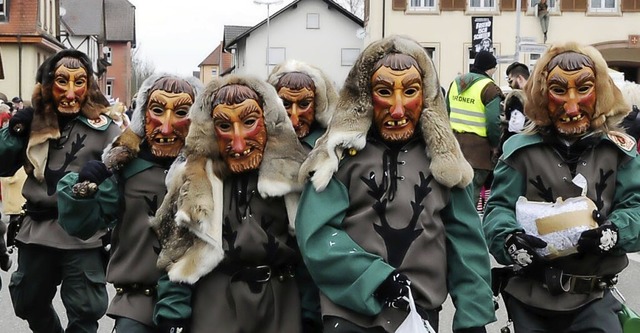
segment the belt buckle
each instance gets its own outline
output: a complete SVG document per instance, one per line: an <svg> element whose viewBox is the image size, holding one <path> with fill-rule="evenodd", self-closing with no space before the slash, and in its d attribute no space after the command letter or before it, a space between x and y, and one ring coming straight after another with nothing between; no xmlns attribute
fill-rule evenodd
<svg viewBox="0 0 640 333"><path fill-rule="evenodd" d="M593 277L576 276L572 276L570 279L570 289L572 293L583 294L587 294L592 292L594 288L594 283L597 279Z"/></svg>
<svg viewBox="0 0 640 333"><path fill-rule="evenodd" d="M264 273L265 275L266 276L260 279L256 279L255 282L261 283L265 283L269 281L271 279L272 273L271 267L267 265L260 265L253 268L258 272L263 273Z"/></svg>

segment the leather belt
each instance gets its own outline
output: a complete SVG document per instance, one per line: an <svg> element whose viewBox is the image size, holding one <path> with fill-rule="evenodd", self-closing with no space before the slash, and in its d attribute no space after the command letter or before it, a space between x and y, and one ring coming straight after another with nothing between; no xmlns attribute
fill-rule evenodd
<svg viewBox="0 0 640 333"><path fill-rule="evenodd" d="M295 269L293 265L287 265L279 267L273 267L268 265L248 266L243 266L239 267L232 265L220 265L215 269L225 274L231 276L231 282L242 281L252 283L265 283L276 277L281 283L286 279L295 277Z"/></svg>
<svg viewBox="0 0 640 333"><path fill-rule="evenodd" d="M593 292L604 290L616 284L617 282L617 275L611 276L601 276L585 275L565 274L559 269L548 268L545 272L545 285L551 294L556 295L563 293L580 294L589 294Z"/></svg>
<svg viewBox="0 0 640 333"><path fill-rule="evenodd" d="M147 285L136 283L131 284L114 284L115 289L117 295L121 295L125 293L138 293L143 294L146 296L155 296L157 287L156 285Z"/></svg>

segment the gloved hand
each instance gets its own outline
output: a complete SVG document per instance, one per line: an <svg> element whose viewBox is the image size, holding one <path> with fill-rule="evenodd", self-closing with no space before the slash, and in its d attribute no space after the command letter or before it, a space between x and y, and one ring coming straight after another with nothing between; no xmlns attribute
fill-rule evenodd
<svg viewBox="0 0 640 333"><path fill-rule="evenodd" d="M158 325L157 325L159 333L190 333L189 320L185 319L173 320L165 319L161 319Z"/></svg>
<svg viewBox="0 0 640 333"><path fill-rule="evenodd" d="M454 331L454 333L486 333L486 331L485 327L473 327L471 328L459 329Z"/></svg>
<svg viewBox="0 0 640 333"><path fill-rule="evenodd" d="M394 272L385 279L375 291L374 296L387 307L391 307L404 309L408 308L408 302L402 297L408 296L409 291L410 281L404 274L400 273Z"/></svg>
<svg viewBox="0 0 640 333"><path fill-rule="evenodd" d="M606 219L599 211L594 210L593 217L600 225L599 227L582 232L578 240L578 246L577 250L582 253L602 254L610 251L616 244L618 240L618 229L615 225L608 221Z"/></svg>
<svg viewBox="0 0 640 333"><path fill-rule="evenodd" d="M34 108L28 107L16 112L10 119L8 125L10 134L15 136L22 137L28 136L30 129L31 124L34 116Z"/></svg>
<svg viewBox="0 0 640 333"><path fill-rule="evenodd" d="M519 231L508 235L505 242L505 246L514 263L524 268L525 267L531 264L535 261L541 261L544 259L534 250L544 248L548 245L545 241L537 237Z"/></svg>
<svg viewBox="0 0 640 333"><path fill-rule="evenodd" d="M99 185L106 179L112 175L112 172L108 170L106 166L103 162L96 160L90 160L82 168L79 173L78 180L78 184L84 181L88 181L95 184Z"/></svg>

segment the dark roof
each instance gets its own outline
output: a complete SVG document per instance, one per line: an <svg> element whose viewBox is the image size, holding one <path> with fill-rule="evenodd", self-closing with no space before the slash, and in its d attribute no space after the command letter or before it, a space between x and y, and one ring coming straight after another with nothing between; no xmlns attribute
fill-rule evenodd
<svg viewBox="0 0 640 333"><path fill-rule="evenodd" d="M364 27L364 21L343 7L332 0L321 0L328 4L329 9L335 9L362 27ZM259 28L264 25L266 25L267 19L266 19L261 22L238 35L235 38L229 39L226 38L226 28L225 31L225 38L224 40L225 50L229 49L239 41L247 36L253 31ZM299 2L306 0L296 0L291 3L275 13L269 16L269 20L273 20L277 16L291 8L296 8Z"/></svg>
<svg viewBox="0 0 640 333"><path fill-rule="evenodd" d="M109 42L124 41L128 41L132 42L132 47L135 47L136 40L135 29L135 12L136 8L126 0L105 0L106 39Z"/></svg>
<svg viewBox="0 0 640 333"><path fill-rule="evenodd" d="M60 0L60 7L64 8L65 14L61 16L61 22L66 28L71 35L82 36L103 36L104 32L103 11L103 0Z"/></svg>
<svg viewBox="0 0 640 333"><path fill-rule="evenodd" d="M226 25L224 26L223 37L223 44L225 49L231 45L227 44L227 42L234 41L235 41L237 37L252 29L252 27L250 26L240 26L230 25Z"/></svg>

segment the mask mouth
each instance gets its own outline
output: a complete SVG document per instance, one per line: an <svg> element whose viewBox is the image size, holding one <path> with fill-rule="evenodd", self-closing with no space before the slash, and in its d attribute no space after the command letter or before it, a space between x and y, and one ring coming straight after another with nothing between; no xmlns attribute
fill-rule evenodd
<svg viewBox="0 0 640 333"><path fill-rule="evenodd" d="M162 145L165 144L173 144L177 141L177 137L157 137L153 139L153 143Z"/></svg>

